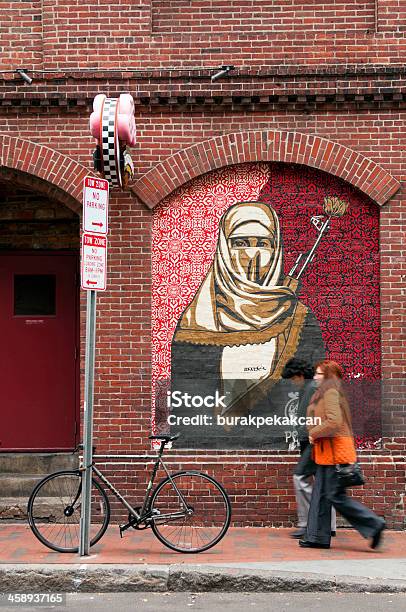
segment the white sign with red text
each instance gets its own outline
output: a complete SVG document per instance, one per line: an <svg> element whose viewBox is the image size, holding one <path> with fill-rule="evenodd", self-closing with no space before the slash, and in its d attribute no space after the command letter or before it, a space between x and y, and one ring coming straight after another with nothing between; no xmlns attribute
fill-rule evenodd
<svg viewBox="0 0 406 612"><path fill-rule="evenodd" d="M108 231L108 211L109 189L109 185L107 180L85 176L83 190L83 231L107 235Z"/></svg>
<svg viewBox="0 0 406 612"><path fill-rule="evenodd" d="M107 237L88 233L83 233L82 238L81 279L81 288L87 290L105 290L107 277Z"/></svg>

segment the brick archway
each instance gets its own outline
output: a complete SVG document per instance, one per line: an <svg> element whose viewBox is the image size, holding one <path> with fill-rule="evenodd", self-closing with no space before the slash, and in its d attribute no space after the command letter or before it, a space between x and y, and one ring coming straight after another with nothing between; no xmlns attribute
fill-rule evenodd
<svg viewBox="0 0 406 612"><path fill-rule="evenodd" d="M59 202L78 213L80 212L82 205L82 194L83 178L91 173L87 168L73 159L49 147L17 137L0 134L0 177L8 181L12 181L20 186L46 195Z"/></svg>
<svg viewBox="0 0 406 612"><path fill-rule="evenodd" d="M313 135L286 131L267 130L232 133L213 138L193 145L170 156L150 170L130 188L148 207L153 208L165 197L186 182L200 175L224 166L247 162L276 161L306 165L320 169L343 179L365 193L378 204L382 205L399 190L401 184L382 167L359 153L339 143Z"/></svg>

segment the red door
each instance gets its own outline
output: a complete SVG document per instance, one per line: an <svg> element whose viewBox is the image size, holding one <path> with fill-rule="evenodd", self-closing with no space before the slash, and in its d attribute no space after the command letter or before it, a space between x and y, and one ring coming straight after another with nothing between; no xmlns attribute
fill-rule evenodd
<svg viewBox="0 0 406 612"><path fill-rule="evenodd" d="M75 447L75 427L78 405L78 319L77 315L78 291L76 280L78 258L75 254L41 253L17 254L0 254L0 399L1 406L0 450L67 450Z"/></svg>

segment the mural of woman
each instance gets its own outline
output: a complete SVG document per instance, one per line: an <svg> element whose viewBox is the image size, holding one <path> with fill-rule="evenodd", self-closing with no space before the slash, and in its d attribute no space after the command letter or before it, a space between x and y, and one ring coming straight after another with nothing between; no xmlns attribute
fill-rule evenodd
<svg viewBox="0 0 406 612"><path fill-rule="evenodd" d="M310 308L300 302L295 292L298 283L283 273L283 248L278 216L269 204L261 202L240 202L231 206L221 217L217 247L212 265L190 304L181 315L172 342L172 390L186 387L193 393L202 395L217 387L226 397L219 412L229 415L242 415L254 410L264 410L264 399L269 407L270 390L280 379L284 365L293 356L313 363L326 355L320 328Z"/></svg>

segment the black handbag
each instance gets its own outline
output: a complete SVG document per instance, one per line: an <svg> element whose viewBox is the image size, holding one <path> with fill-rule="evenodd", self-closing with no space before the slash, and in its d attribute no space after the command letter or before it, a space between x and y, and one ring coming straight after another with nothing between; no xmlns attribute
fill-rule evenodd
<svg viewBox="0 0 406 612"><path fill-rule="evenodd" d="M365 480L361 468L358 462L350 464L336 464L335 468L338 486L341 488L346 488L365 485ZM346 420L352 434L352 427L344 410L343 415ZM332 450L333 459L335 462L334 450L334 446L331 440L330 442Z"/></svg>
<svg viewBox="0 0 406 612"><path fill-rule="evenodd" d="M358 462L351 464L336 464L335 468L336 470L337 480L339 487L344 488L359 486L365 485L365 480L360 466Z"/></svg>

